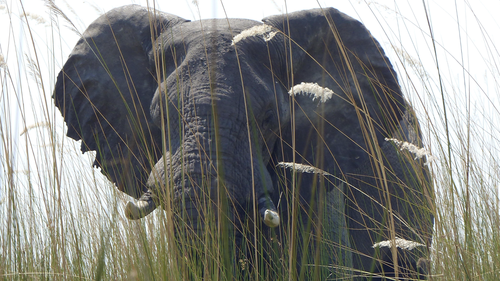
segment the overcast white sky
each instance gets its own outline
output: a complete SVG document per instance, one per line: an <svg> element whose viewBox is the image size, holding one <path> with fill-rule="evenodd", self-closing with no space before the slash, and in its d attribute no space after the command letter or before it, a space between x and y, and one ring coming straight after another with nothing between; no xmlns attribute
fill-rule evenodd
<svg viewBox="0 0 500 281"><path fill-rule="evenodd" d="M81 32L101 14L115 7L131 3L154 6L160 10L192 20L215 17L246 18L258 20L271 15L318 7L334 7L363 22L381 43L400 74L400 81L408 99L414 103L425 127L427 110L430 114L431 122L442 122L438 108L442 98L439 93L440 86L436 66L441 68L447 99L455 103L454 113L457 119L462 118L465 112L469 111L481 134L499 136L498 130L492 120L498 120L500 107L498 82L500 58L497 48L500 44L500 28L498 20L500 1L490 0L486 1L442 0L428 1L404 0L352 1L346 0L295 0L291 1L275 0L225 0L221 1L197 0L198 6L193 1L179 0L152 1L140 0L135 1L113 0L89 1L54 1ZM50 97L56 76L78 39L78 35L67 28L68 24L60 17L56 17L57 27L52 26L49 10L41 0L29 0L19 1L0 1L0 52L6 61L10 76L6 74L5 67L0 70L2 89L0 97L0 116L4 118L0 124L10 132L9 138L19 145L10 147L14 161L25 164L26 150L33 151L31 157L37 158L35 151L44 147L50 138L38 128L36 133L30 132L20 137L21 132L31 126L42 126L48 116L54 119L63 132L62 117L56 112ZM29 65L29 60L38 61L43 83L35 83L30 70L21 68ZM431 24L438 56L435 60L428 22ZM0 144L0 159L5 156L5 150ZM88 157L81 160L90 168ZM427 77L423 84L418 77ZM26 19L30 25L31 34L27 28ZM27 168L18 166L18 171ZM36 53L33 48L32 39L36 48Z"/></svg>

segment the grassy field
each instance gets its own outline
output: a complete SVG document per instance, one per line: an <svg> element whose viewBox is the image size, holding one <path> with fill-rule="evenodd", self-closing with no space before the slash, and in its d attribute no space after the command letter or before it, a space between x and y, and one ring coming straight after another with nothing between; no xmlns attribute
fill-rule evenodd
<svg viewBox="0 0 500 281"><path fill-rule="evenodd" d="M172 226L167 223L169 212L157 211L140 221L129 221L124 216L124 205L128 198L117 190L98 170L92 169L93 153L81 154L78 143L65 137L65 125L51 98L56 76L78 38L77 29L81 32L94 18L82 20L78 9L56 1L61 10L38 4L40 8L0 0L1 38L0 61L0 280L86 280L180 280L189 269L178 265L177 261L189 258L172 247ZM426 146L435 158L430 165L436 187L435 230L432 246L430 280L497 280L500 276L500 223L499 164L500 130L496 120L500 120L500 60L497 35L500 28L494 14L493 1L475 7L466 1L423 2L408 10L408 3L397 5L391 1L352 1L353 17L366 16L366 24L386 50L398 73L403 92L414 106L423 129ZM233 249L224 247L217 237L205 250L214 258L200 261L212 280L227 280L233 278L234 261L227 256ZM277 272L252 275L257 280L288 279L288 253L275 257ZM239 267L247 267L247 261L241 259ZM97 14L103 9L88 5ZM187 267L199 265L182 262ZM206 233L218 233L216 228ZM336 6L334 1L325 4ZM196 4L190 4L196 12Z"/></svg>

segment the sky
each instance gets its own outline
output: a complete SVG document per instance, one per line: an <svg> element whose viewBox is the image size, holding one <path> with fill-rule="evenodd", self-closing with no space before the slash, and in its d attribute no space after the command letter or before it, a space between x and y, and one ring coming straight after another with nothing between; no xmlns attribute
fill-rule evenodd
<svg viewBox="0 0 500 281"><path fill-rule="evenodd" d="M445 94L448 104L450 126L463 127L463 121L471 122L482 137L491 139L490 146L485 153L498 156L498 131L493 120L498 120L500 106L498 80L500 35L497 14L500 9L500 1L482 1L445 0L425 1L385 0L373 1L325 0L321 1L303 0L284 1L280 0L234 0L212 1L203 0L127 1L58 1L53 1L71 21L75 28L81 33L96 18L112 8L127 4L136 4L154 6L159 10L192 20L210 18L246 18L258 21L267 16L320 7L334 7L364 23L382 45L399 74L400 82L407 98L414 104L423 126L429 135L434 135L433 127L445 126L441 93ZM52 104L51 95L57 74L79 38L65 19L50 13L45 1L35 0L15 1L0 1L0 53L5 63L0 69L2 92L0 96L0 110L3 144L0 144L0 160L9 157L16 171L26 171L30 161L40 168L45 161L64 161L48 159L43 152L54 138L65 145L64 155L68 164L75 165L92 173L91 162L92 154L82 155L78 152L78 144L64 137L65 126L59 113ZM437 149L440 141L446 141L446 134L439 133L434 140L429 140L427 145L432 149ZM49 126L56 127L56 135L44 129ZM7 168L3 165L0 171L0 179L5 180L2 176ZM479 152L487 149L478 145ZM61 168L67 167L61 162Z"/></svg>

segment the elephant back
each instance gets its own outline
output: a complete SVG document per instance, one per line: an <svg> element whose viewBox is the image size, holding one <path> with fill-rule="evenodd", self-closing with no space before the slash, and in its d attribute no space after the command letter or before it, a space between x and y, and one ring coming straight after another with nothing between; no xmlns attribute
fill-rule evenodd
<svg viewBox="0 0 500 281"><path fill-rule="evenodd" d="M162 31L175 24L187 20L168 14L149 11L145 8L135 5L129 5L112 10L95 20L86 30L74 48L58 76L53 96L56 105L61 112L68 127L67 136L77 140L82 140L81 148L82 152L93 150L97 151L94 166L101 168L104 175L117 185L120 190L136 198L145 190L144 186L152 166L158 159L161 151L155 140L161 139L159 129L153 126L149 112L149 106L158 84L156 77L154 58L151 51L154 41Z"/></svg>

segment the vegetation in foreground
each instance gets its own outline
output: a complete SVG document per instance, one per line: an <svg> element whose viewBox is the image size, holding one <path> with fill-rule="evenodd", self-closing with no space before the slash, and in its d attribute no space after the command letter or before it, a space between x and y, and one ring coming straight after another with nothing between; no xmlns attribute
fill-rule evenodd
<svg viewBox="0 0 500 281"><path fill-rule="evenodd" d="M99 171L90 169L93 155L81 155L78 145L64 137L64 125L50 98L53 81L64 58L57 57L53 51L66 44L72 46L75 42L66 42L60 31L70 26L67 16L49 8L49 16L25 12L21 17L17 6L0 2L1 17L9 18L9 37L0 47L0 81L2 88L0 95L0 182L0 216L2 221L0 231L0 279L117 279L146 280L153 279L178 280L196 264L184 263L187 267L178 267L176 261L190 258L171 247L171 227L167 221L168 214L159 210L142 221L129 221L123 217L123 206L127 199L102 177ZM457 56L435 32L439 23L432 20L435 6L427 7L416 17L429 19L419 27L419 36L428 42L427 49L417 49L416 45L405 45L405 37L415 35L411 25L422 24L412 15L404 14L399 8L370 2L370 7L387 35L385 48L393 48L391 59L397 66L402 87L407 96L414 104L429 147L436 159L430 164L436 185L435 230L432 248L430 280L496 280L500 273L500 215L498 146L499 140L495 121L499 116L497 95L500 88L495 78L499 73L493 32L483 18L470 17L467 23L456 21L454 28L462 43ZM220 253L221 243L215 239L207 248L205 259L198 260L212 273L211 280L222 280L231 275L234 262ZM469 38L465 27L480 26L479 37L484 46ZM288 279L288 264L284 262L272 276ZM474 9L455 3L453 7L457 13L475 13ZM49 39L38 36L40 28L54 33ZM400 19L397 28L387 23L383 17ZM288 260L286 252L276 258L276 263ZM16 30L12 22L22 20L22 29ZM256 276L263 280L272 275L258 272ZM245 268L249 262L241 259L238 266ZM483 62L484 68L477 69L477 60ZM477 58L477 48L483 56Z"/></svg>

